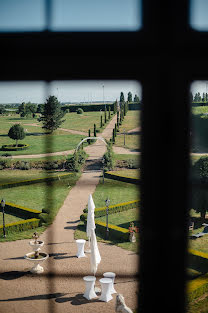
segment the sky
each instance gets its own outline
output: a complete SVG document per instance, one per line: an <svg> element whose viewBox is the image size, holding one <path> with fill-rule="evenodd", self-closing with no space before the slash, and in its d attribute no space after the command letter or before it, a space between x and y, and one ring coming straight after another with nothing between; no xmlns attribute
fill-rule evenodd
<svg viewBox="0 0 208 313"><path fill-rule="evenodd" d="M0 82L0 103L19 103L26 102L43 103L49 95L55 95L60 102L78 102L105 101L114 101L120 98L120 93L123 92L126 100L129 91L132 91L133 98L136 93L141 99L142 92L141 85L139 82L131 80L124 81L101 80L97 80L95 81L54 81L48 84L42 81L36 82Z"/></svg>
<svg viewBox="0 0 208 313"><path fill-rule="evenodd" d="M191 27L199 31L208 31L208 20L207 16L208 12L208 1L206 0L190 0L190 21Z"/></svg>
<svg viewBox="0 0 208 313"><path fill-rule="evenodd" d="M205 94L207 92L208 94L208 80L204 80L202 81L199 80L195 81L191 84L190 88L193 95L194 97L195 93L200 92L201 96L202 95L204 91Z"/></svg>
<svg viewBox="0 0 208 313"><path fill-rule="evenodd" d="M138 30L141 26L141 0L61 0L0 0L0 31L42 31L47 27L46 14L46 3L51 3L51 18L49 24L49 29L53 31L123 31L121 30L132 31Z"/></svg>

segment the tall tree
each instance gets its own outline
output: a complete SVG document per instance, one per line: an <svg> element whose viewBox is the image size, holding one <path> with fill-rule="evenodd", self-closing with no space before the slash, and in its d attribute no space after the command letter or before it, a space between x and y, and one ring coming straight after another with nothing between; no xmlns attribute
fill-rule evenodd
<svg viewBox="0 0 208 313"><path fill-rule="evenodd" d="M132 93L130 92L128 92L128 96L127 100L128 102L132 102Z"/></svg>
<svg viewBox="0 0 208 313"><path fill-rule="evenodd" d="M121 103L125 101L124 97L124 93L122 91L120 94L120 101Z"/></svg>
<svg viewBox="0 0 208 313"><path fill-rule="evenodd" d="M138 95L135 94L134 98L134 102L140 102L140 100L138 96Z"/></svg>
<svg viewBox="0 0 208 313"><path fill-rule="evenodd" d="M49 96L44 105L43 111L39 119L43 124L42 128L45 129L46 129L51 133L55 130L60 127L60 126L65 120L61 119L64 117L65 113L61 108L61 104L55 96Z"/></svg>
<svg viewBox="0 0 208 313"><path fill-rule="evenodd" d="M9 130L8 135L11 139L16 140L16 147L18 144L18 140L20 140L24 139L26 135L24 131L24 129L20 124L16 124L12 126Z"/></svg>

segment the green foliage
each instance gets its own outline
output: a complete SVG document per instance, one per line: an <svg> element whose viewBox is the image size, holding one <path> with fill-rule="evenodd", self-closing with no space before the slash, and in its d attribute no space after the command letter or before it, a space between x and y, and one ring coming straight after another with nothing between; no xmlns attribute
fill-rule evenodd
<svg viewBox="0 0 208 313"><path fill-rule="evenodd" d="M100 110L104 111L105 109L105 104L79 104L79 108L82 108L84 112L99 112ZM64 111L68 109L69 107L70 111L71 112L76 112L77 110L78 105L69 105L71 106L64 105L63 107L62 105L62 110ZM107 104L107 107L110 107L112 111L114 107L114 104Z"/></svg>
<svg viewBox="0 0 208 313"><path fill-rule="evenodd" d="M208 209L208 192L207 188L208 178L208 157L201 157L201 158L197 160L194 164L192 168L192 177L195 184L193 185L192 200L192 209L193 207L197 213L198 211L201 215L201 218L204 219L205 217L206 212Z"/></svg>
<svg viewBox="0 0 208 313"><path fill-rule="evenodd" d="M104 164L105 170L112 170L115 164L115 155L112 148L112 144L110 143L108 143L107 146L107 150L103 157L104 157Z"/></svg>
<svg viewBox="0 0 208 313"><path fill-rule="evenodd" d="M94 137L96 137L96 132L97 134L96 128L96 124L94 124Z"/></svg>
<svg viewBox="0 0 208 313"><path fill-rule="evenodd" d="M140 102L140 100L137 94L135 94L134 98L134 102Z"/></svg>
<svg viewBox="0 0 208 313"><path fill-rule="evenodd" d="M61 105L57 98L54 96L49 96L49 97L44 105L44 108L42 113L39 119L37 119L43 123L43 124L42 128L47 130L51 133L55 130L60 127L60 126L65 120L62 119L65 114L66 113L62 110L61 109Z"/></svg>
<svg viewBox="0 0 208 313"><path fill-rule="evenodd" d="M108 122L107 121L107 114L106 109L105 107L104 119L104 123Z"/></svg>
<svg viewBox="0 0 208 313"><path fill-rule="evenodd" d="M121 103L125 101L124 94L122 91L120 94L120 101Z"/></svg>
<svg viewBox="0 0 208 313"><path fill-rule="evenodd" d="M29 229L37 228L38 227L40 223L40 219L32 218L33 219L29 219L22 221L16 222L14 223L6 224L6 229L5 227L6 233L7 236L10 233L22 231ZM3 232L3 227L1 224L0 229L0 236L2 236Z"/></svg>
<svg viewBox="0 0 208 313"><path fill-rule="evenodd" d="M2 145L2 150L5 151L19 151L28 149L29 145L25 144L19 144L15 145Z"/></svg>
<svg viewBox="0 0 208 313"><path fill-rule="evenodd" d="M128 102L132 102L132 93L130 92L128 92L128 96L127 100Z"/></svg>
<svg viewBox="0 0 208 313"><path fill-rule="evenodd" d="M84 112L82 108L78 108L77 110L77 114L83 114Z"/></svg>
<svg viewBox="0 0 208 313"><path fill-rule="evenodd" d="M108 118L110 121L111 113L110 106L109 105Z"/></svg>
<svg viewBox="0 0 208 313"><path fill-rule="evenodd" d="M26 135L24 131L24 129L20 124L16 124L12 126L9 130L8 135L11 139L16 140L16 147L19 139L20 140L24 139Z"/></svg>
<svg viewBox="0 0 208 313"><path fill-rule="evenodd" d="M79 150L73 154L73 156L66 161L66 168L72 171L76 172L80 172L81 169L84 164L87 157L87 155L85 151L83 150Z"/></svg>
<svg viewBox="0 0 208 313"><path fill-rule="evenodd" d="M30 116L35 113L37 112L37 104L35 104L30 102L26 103L24 102L19 106L18 110L18 114L19 113L21 117Z"/></svg>

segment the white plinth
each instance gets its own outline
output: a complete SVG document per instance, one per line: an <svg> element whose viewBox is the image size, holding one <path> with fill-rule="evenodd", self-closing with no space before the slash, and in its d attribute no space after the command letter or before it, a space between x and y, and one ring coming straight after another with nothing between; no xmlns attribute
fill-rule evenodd
<svg viewBox="0 0 208 313"><path fill-rule="evenodd" d="M102 275L106 278L110 278L112 281L110 289L111 294L117 293L114 287L114 282L116 274L112 272L106 272Z"/></svg>
<svg viewBox="0 0 208 313"><path fill-rule="evenodd" d="M86 257L85 253L84 252L84 247L86 240L82 239L78 239L77 241L76 239L77 248L78 252L77 250L77 255L75 255L79 258L84 257Z"/></svg>
<svg viewBox="0 0 208 313"><path fill-rule="evenodd" d="M85 280L85 292L83 296L84 297L89 300L93 299L93 298L97 297L96 293L95 292L95 288L94 288L96 277L92 276L85 276L86 277L83 277L84 282Z"/></svg>
<svg viewBox="0 0 208 313"><path fill-rule="evenodd" d="M109 278L103 278L99 280L101 284L101 291L102 289L101 296L100 295L99 300L106 302L107 302L114 298L111 295L110 289L111 289L112 280Z"/></svg>

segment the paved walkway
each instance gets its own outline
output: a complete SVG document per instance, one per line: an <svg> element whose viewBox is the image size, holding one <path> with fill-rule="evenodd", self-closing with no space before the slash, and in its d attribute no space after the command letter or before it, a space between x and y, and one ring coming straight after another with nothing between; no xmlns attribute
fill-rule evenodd
<svg viewBox="0 0 208 313"><path fill-rule="evenodd" d="M76 258L76 244L74 238L74 231L79 222L79 218L83 210L86 206L89 194L93 193L99 181L101 172L99 171L86 171L81 176L76 185L72 188L59 211L52 225L41 235L40 239L44 240L45 244L42 251L49 253L50 257L43 264L45 270L44 274L38 275L33 275L28 272L32 266L29 261L24 260L23 256L30 251L29 240L23 240L12 242L0 243L1 250L0 265L0 288L1 292L0 301L0 312L5 313L42 313L89 312L115 312L115 301L116 295L113 295L113 300L107 303L102 302L97 299L89 301L82 297L85 287L83 277L87 275L92 275L90 272L90 255L88 254L86 258ZM96 274L97 280L96 285L100 286L98 281L104 272L111 271L117 274L115 288L117 292L124 295L127 305L135 310L137 303L137 281L134 275L138 270L138 255L132 252L119 248L116 246L98 242L98 246L102 259ZM101 158L106 149L105 145L101 142L97 141L94 145L88 146L86 149L89 156L88 161ZM116 116L101 134L106 138L110 138L115 122ZM53 276L48 277L49 272Z"/></svg>

